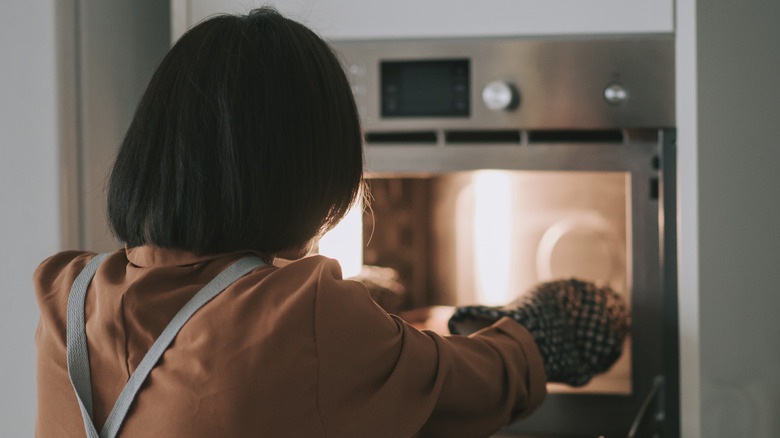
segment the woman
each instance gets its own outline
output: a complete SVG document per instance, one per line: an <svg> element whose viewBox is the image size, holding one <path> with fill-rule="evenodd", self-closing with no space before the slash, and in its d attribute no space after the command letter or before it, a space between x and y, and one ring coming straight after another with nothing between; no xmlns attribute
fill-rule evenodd
<svg viewBox="0 0 780 438"><path fill-rule="evenodd" d="M108 214L113 230L126 247L100 259L90 252L66 251L44 261L34 275L41 316L37 337L38 411L36 434L40 437L84 436L106 428L126 437L236 437L253 436L336 437L485 436L532 412L543 401L547 379L580 383L595 372L578 361L577 345L553 339L555 330L571 330L574 324L555 294L505 309L463 308L452 321L452 329L486 328L470 336L445 336L415 329L377 306L362 283L342 279L338 262L320 256L302 257L321 234L338 223L361 192L363 159L359 121L348 83L332 50L310 30L264 7L245 16L216 16L194 27L176 43L154 74L119 151L108 187ZM110 413L131 374L144 367L142 359L175 316L204 286L239 259L257 262L187 319L127 403L127 416L116 421ZM78 277L88 264L97 268L92 279L83 284L84 304L73 304ZM74 353L71 333L84 332L84 354ZM616 316L607 322L617 340L625 328ZM299 259L280 268L272 264L276 258ZM81 327L72 313L83 311ZM602 305L598 317L608 314Z"/></svg>

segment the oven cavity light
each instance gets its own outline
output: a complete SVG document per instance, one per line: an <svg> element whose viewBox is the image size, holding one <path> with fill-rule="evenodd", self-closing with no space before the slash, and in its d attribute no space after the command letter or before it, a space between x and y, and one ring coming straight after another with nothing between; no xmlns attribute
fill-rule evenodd
<svg viewBox="0 0 780 438"><path fill-rule="evenodd" d="M474 178L473 185L474 200L473 227L474 260L476 276L476 286L480 303L487 305L502 305L511 301L510 282L512 263L512 240L513 230L511 177L508 172L487 170L477 172Z"/></svg>
<svg viewBox="0 0 780 438"><path fill-rule="evenodd" d="M348 278L358 275L361 271L363 264L362 204L362 202L358 202L335 227L322 236L319 242L319 253L328 257L336 259L341 265L343 277Z"/></svg>

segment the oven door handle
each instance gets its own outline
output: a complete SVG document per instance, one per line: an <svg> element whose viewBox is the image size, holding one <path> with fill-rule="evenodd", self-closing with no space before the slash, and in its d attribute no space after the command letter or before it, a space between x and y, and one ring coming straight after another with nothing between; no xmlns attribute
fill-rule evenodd
<svg viewBox="0 0 780 438"><path fill-rule="evenodd" d="M649 429L653 432L656 432L658 428L663 422L665 417L664 394L664 386L665 380L663 374L655 376L653 385L647 396L644 400L637 414L627 435L627 438L637 438L639 429L648 415L652 415L652 421L654 425ZM656 401L654 413L651 407L655 398Z"/></svg>

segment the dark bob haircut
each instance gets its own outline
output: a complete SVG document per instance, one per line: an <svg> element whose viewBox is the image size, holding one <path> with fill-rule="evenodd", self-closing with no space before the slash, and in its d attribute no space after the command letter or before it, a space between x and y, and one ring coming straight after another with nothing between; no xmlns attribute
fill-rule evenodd
<svg viewBox="0 0 780 438"><path fill-rule="evenodd" d="M222 15L207 19L184 34L159 65L142 98L116 158L108 188L108 215L114 233L130 247L146 244L186 250L203 255L252 249L268 255L299 247L338 223L356 199L362 186L363 156L360 125L351 89L340 64L330 47L309 29L269 8L261 8L242 16Z"/></svg>

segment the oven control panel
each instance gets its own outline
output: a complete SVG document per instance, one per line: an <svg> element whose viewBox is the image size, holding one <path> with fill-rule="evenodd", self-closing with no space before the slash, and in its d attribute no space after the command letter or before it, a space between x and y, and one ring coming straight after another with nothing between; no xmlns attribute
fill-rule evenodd
<svg viewBox="0 0 780 438"><path fill-rule="evenodd" d="M674 126L674 41L672 36L652 36L637 38L626 37L582 38L488 38L476 39L352 41L336 42L335 47L344 62L366 130L381 132L415 131L533 129L600 129L608 127L627 129L666 127Z"/></svg>

